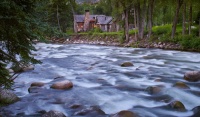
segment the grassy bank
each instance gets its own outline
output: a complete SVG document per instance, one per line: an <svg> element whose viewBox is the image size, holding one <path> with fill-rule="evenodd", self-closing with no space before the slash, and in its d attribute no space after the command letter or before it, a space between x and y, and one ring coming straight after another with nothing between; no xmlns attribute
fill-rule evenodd
<svg viewBox="0 0 200 117"><path fill-rule="evenodd" d="M137 45L142 45L140 44L145 42L142 40L146 40L149 43L160 43L158 42L165 43L169 43L178 44L182 47L179 49L194 51L200 51L200 37L198 37L199 29L200 28L196 25L192 26L191 34L189 36L187 33L189 32L186 29L186 35L182 35L182 26L181 24L177 25L177 29L175 38L172 39L171 36L172 25L171 24L167 24L167 25L158 26L154 26L152 29L152 35L150 39L144 39L136 40L134 35L137 33L137 30L131 30L129 31L131 43L133 44L129 44L134 46L132 47L137 47ZM103 40L103 41L111 39L114 42L118 42L122 44L123 44L123 33L122 31L118 32L102 32L101 30L97 29L87 32L78 33L79 36L83 36L84 38L82 39L97 40ZM145 35L147 35L147 31L145 31ZM76 34L70 34L73 35L78 35Z"/></svg>

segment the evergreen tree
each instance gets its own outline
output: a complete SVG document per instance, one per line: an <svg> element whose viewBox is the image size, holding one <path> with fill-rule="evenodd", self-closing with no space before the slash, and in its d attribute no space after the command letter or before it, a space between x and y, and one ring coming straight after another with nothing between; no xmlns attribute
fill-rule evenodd
<svg viewBox="0 0 200 117"><path fill-rule="evenodd" d="M39 39L39 32L37 24L36 19L32 14L34 14L35 0L1 0L0 3L0 36L0 87L7 88L9 88L13 82L11 77L6 67L8 63L12 62L18 65L21 64L19 61L23 61L23 63L37 63L38 61L34 59L34 58L30 56L31 52L31 50L35 50L33 43L34 39Z"/></svg>

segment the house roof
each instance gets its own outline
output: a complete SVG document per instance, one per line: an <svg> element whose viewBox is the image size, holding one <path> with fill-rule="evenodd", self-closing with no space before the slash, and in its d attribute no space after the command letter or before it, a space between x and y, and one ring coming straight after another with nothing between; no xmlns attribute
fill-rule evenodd
<svg viewBox="0 0 200 117"><path fill-rule="evenodd" d="M111 16L99 15L90 15L90 20L98 19L97 20L97 24L110 24L112 20L112 17ZM74 15L74 18L76 22L84 22L84 19L85 15Z"/></svg>

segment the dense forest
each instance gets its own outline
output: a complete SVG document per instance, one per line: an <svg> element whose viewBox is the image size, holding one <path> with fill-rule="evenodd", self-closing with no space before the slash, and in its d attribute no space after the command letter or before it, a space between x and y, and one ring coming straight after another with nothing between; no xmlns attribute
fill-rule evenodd
<svg viewBox="0 0 200 117"><path fill-rule="evenodd" d="M129 42L129 35L132 34L138 39L167 39L176 42L181 42L186 47L200 49L200 8L199 10L200 1L194 0L94 0L96 1L88 0L85 1L77 0L6 0L1 0L0 5L0 35L1 33L0 42L0 86L6 88L10 87L15 76L10 76L6 65L12 62L12 67L21 66L30 63L40 63L31 56L31 51L35 50L33 44L35 40L45 41L46 38L57 37L68 37L69 32L73 32L73 15L78 14L84 14L84 10L90 10L92 14L103 14L113 16L115 22L116 22L122 27L120 31L123 35L124 42ZM134 29L130 30L129 28L129 24L134 24Z"/></svg>

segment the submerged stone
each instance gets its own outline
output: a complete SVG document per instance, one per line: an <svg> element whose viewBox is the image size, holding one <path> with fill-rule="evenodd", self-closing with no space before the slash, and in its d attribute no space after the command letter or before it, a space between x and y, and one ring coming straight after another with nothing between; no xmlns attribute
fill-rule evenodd
<svg viewBox="0 0 200 117"><path fill-rule="evenodd" d="M134 113L130 111L125 110L121 111L111 116L112 117L137 117L135 113Z"/></svg>
<svg viewBox="0 0 200 117"><path fill-rule="evenodd" d="M79 111L74 114L75 116L79 115L80 116L91 116L102 115L106 115L105 112L100 109L100 107L96 106L92 106L90 107Z"/></svg>
<svg viewBox="0 0 200 117"><path fill-rule="evenodd" d="M145 91L146 91L150 94L156 94L161 92L161 87L154 86L150 86L146 88Z"/></svg>
<svg viewBox="0 0 200 117"><path fill-rule="evenodd" d="M188 71L190 72L186 72L184 75L184 79L191 82L195 82L200 80L200 71Z"/></svg>
<svg viewBox="0 0 200 117"><path fill-rule="evenodd" d="M199 117L200 115L200 106L198 106L194 108L191 110L195 113L190 117Z"/></svg>
<svg viewBox="0 0 200 117"><path fill-rule="evenodd" d="M67 117L61 112L52 110L42 115L42 117Z"/></svg>
<svg viewBox="0 0 200 117"><path fill-rule="evenodd" d="M135 66L130 62L125 62L121 64L121 67L126 67Z"/></svg>
<svg viewBox="0 0 200 117"><path fill-rule="evenodd" d="M178 82L176 83L172 86L180 89L189 89L191 88L184 83L182 82Z"/></svg>
<svg viewBox="0 0 200 117"><path fill-rule="evenodd" d="M32 86L28 88L28 92L31 93L37 93L42 91L44 89L41 87L36 86Z"/></svg>
<svg viewBox="0 0 200 117"><path fill-rule="evenodd" d="M186 110L185 107L182 102L178 101L173 101L169 104L171 108L179 111L185 111Z"/></svg>
<svg viewBox="0 0 200 117"><path fill-rule="evenodd" d="M44 83L42 82L34 82L31 84L31 88L32 86L36 86L40 87L44 86Z"/></svg>

